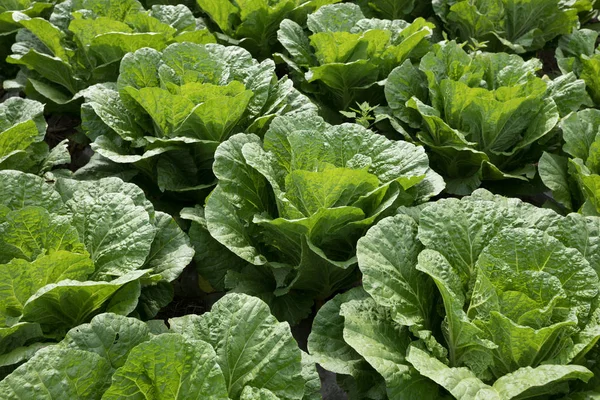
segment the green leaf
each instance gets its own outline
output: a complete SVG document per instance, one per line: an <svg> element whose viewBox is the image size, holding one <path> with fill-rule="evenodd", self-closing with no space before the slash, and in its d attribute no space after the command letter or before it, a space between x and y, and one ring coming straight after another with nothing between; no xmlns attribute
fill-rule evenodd
<svg viewBox="0 0 600 400"><path fill-rule="evenodd" d="M571 198L568 170L568 160L564 157L544 152L538 164L538 170L540 177L546 186L551 189L554 199L564 206L565 206L567 210L572 210L573 206Z"/></svg>
<svg viewBox="0 0 600 400"><path fill-rule="evenodd" d="M503 399L500 395L489 386L485 384L479 379L467 368L450 368L414 345L410 345L407 355L407 360L424 376L434 381L447 390L456 398L467 400L487 399L492 400L499 400Z"/></svg>
<svg viewBox="0 0 600 400"><path fill-rule="evenodd" d="M32 206L27 207L7 213L5 217L6 221L0 233L0 243L5 253L0 259L6 262L15 257L32 261L44 253L50 253L62 250L83 254L85 250L78 236L77 232L72 225L69 217L57 215L52 215L46 210L40 207Z"/></svg>
<svg viewBox="0 0 600 400"><path fill-rule="evenodd" d="M156 225L157 231L151 246L149 254L145 261L143 268L152 270L152 273L160 274L162 278L170 282L177 278L183 270L191 261L194 255L194 251L187 236L179 227L173 218L169 215L161 212L156 212Z"/></svg>
<svg viewBox="0 0 600 400"><path fill-rule="evenodd" d="M470 367L469 373L483 373L493 361L490 351L496 347L492 342L481 339L482 332L468 317L464 310L465 302L465 295L463 291L459 276L448 261L438 252L427 249L419 253L417 269L427 274L432 278L441 294L446 312L443 331L448 347L450 365L466 365ZM431 377L415 366L425 376Z"/></svg>
<svg viewBox="0 0 600 400"><path fill-rule="evenodd" d="M305 400L323 400L320 392L321 388L321 381L316 367L315 360L312 356L302 351L302 376L306 383L304 393L302 399Z"/></svg>
<svg viewBox="0 0 600 400"><path fill-rule="evenodd" d="M369 296L362 288L355 288L336 296L319 309L313 323L313 327L308 339L308 348L310 353L322 367L337 374L356 375L360 369L361 365L365 363L363 357L351 346L345 341L343 336L344 328L344 317L340 314L342 305L352 300L363 300Z"/></svg>
<svg viewBox="0 0 600 400"><path fill-rule="evenodd" d="M336 168L327 164L322 171L310 171L298 170L294 171L286 177L287 198L305 215L309 216L315 213L320 209L337 207L352 203L362 196L376 189L380 183L376 176L365 171L346 168Z"/></svg>
<svg viewBox="0 0 600 400"><path fill-rule="evenodd" d="M181 215L182 218L186 219L193 216L192 223L189 232L190 242L195 251L194 259L196 264L196 269L201 276L209 281L212 287L217 290L224 290L225 286L224 282L226 273L230 270L239 272L248 263L233 253L227 248L213 238L208 231L206 220L204 217L204 210L197 205L195 209L183 209Z"/></svg>
<svg viewBox="0 0 600 400"><path fill-rule="evenodd" d="M68 91L68 94L62 94L62 102L76 93L80 87L80 83L76 77L70 64L62 59L38 52L34 49L30 49L28 52L22 55L12 55L7 58L7 62L14 64L23 65L29 69L38 72L44 78L51 82L55 82L63 87Z"/></svg>
<svg viewBox="0 0 600 400"><path fill-rule="evenodd" d="M87 254L77 254L65 251L56 251L49 255L41 256L32 262L16 259L7 264L0 265L2 279L0 283L0 292L4 300L3 304L0 308L2 314L18 317L23 311L23 307L33 294L46 285L61 281L66 279L85 280L87 276L93 272L93 265Z"/></svg>
<svg viewBox="0 0 600 400"><path fill-rule="evenodd" d="M43 333L39 324L35 323L19 322L8 327L4 326L0 327L0 353L9 360L2 359L2 361L7 363L2 365L12 364L10 355L18 352L26 343L43 338ZM2 315L0 318L2 325L5 325L6 316Z"/></svg>
<svg viewBox="0 0 600 400"><path fill-rule="evenodd" d="M577 365L542 365L536 368L525 367L501 377L493 384L493 388L497 391L502 399L521 398L553 394L552 385L560 382L577 379L587 382L593 375L587 368Z"/></svg>
<svg viewBox="0 0 600 400"><path fill-rule="evenodd" d="M305 35L302 27L293 21L286 19L281 22L279 30L277 34L279 41L291 55L296 63L303 66L312 66L316 61L311 49L309 41Z"/></svg>
<svg viewBox="0 0 600 400"><path fill-rule="evenodd" d="M94 276L100 279L121 276L130 271L136 270L143 265L150 251L156 232L150 221L150 217L144 207L135 204L134 200L130 197L120 193L105 193L95 197L89 192L80 190L66 203L73 215L73 224L76 228L94 262L96 269Z"/></svg>
<svg viewBox="0 0 600 400"><path fill-rule="evenodd" d="M596 55L592 57L581 56L581 60L582 66L582 71L579 77L585 81L589 92L592 98L596 104L600 103L600 80L598 77L600 70L600 57Z"/></svg>
<svg viewBox="0 0 600 400"><path fill-rule="evenodd" d="M110 282L78 281L68 279L55 283L48 284L38 291L24 303L22 320L40 323L46 332L52 330L60 332L85 322L94 314L98 312L110 299L123 286L142 277L148 271L134 271Z"/></svg>
<svg viewBox="0 0 600 400"><path fill-rule="evenodd" d="M359 20L364 18L364 16L360 9L360 7L354 4L338 4L338 5L322 7L308 17L307 24L308 28L314 33L323 32L336 32L349 31Z"/></svg>
<svg viewBox="0 0 600 400"><path fill-rule="evenodd" d="M82 113L82 123L85 129L90 132L89 138L94 140L100 135L101 131L96 129L91 129L91 124L95 123L94 119L98 119L122 138L136 143L142 139L143 133L135 120L135 114L130 113L121 99L118 92L107 84L100 84L91 86L80 93L86 98L85 106L93 108L93 114L89 113Z"/></svg>
<svg viewBox="0 0 600 400"><path fill-rule="evenodd" d="M98 354L108 362L111 368L116 369L124 365L131 350L139 344L149 340L151 336L148 328L145 323L135 319L125 317L120 315L105 313L94 317L88 324L84 324L70 330L60 345L70 349L77 349Z"/></svg>
<svg viewBox="0 0 600 400"><path fill-rule="evenodd" d="M174 300L174 290L173 285L169 282L162 280L153 285L145 286L141 289L137 305L135 308L135 312L139 314L139 318L145 320L156 317L157 314Z"/></svg>
<svg viewBox="0 0 600 400"><path fill-rule="evenodd" d="M110 365L105 359L93 353L79 350L67 349L55 346L39 350L33 358L18 368L10 375L0 382L0 396L7 399L37 398L47 400L62 398L100 398L109 385Z"/></svg>
<svg viewBox="0 0 600 400"><path fill-rule="evenodd" d="M570 114L561 123L565 143L563 147L564 151L571 155L572 157L579 158L586 162L591 155L593 148L593 144L597 139L598 132L600 131L600 110L588 109L579 112Z"/></svg>
<svg viewBox="0 0 600 400"><path fill-rule="evenodd" d="M14 210L32 206L42 207L52 213L60 213L64 210L64 206L59 194L41 178L31 174L27 174L16 171L0 171L0 204L7 207L10 210Z"/></svg>
<svg viewBox="0 0 600 400"><path fill-rule="evenodd" d="M274 394L270 391L266 389L260 389L248 386L246 386L243 391L240 397L240 400L278 400L279 398Z"/></svg>
<svg viewBox="0 0 600 400"><path fill-rule="evenodd" d="M550 97L555 101L560 115L563 116L577 111L584 105L591 106L591 100L587 94L585 81L578 79L574 73L570 73L558 77L554 80L548 83Z"/></svg>
<svg viewBox="0 0 600 400"><path fill-rule="evenodd" d="M142 399L199 399L203 398L220 399L228 399L226 386L213 349L208 343L199 340L187 341L180 335L174 334L164 334L155 337L137 346L130 352L126 362L113 374L111 387L103 394L103 399L116 399L124 396Z"/></svg>
<svg viewBox="0 0 600 400"><path fill-rule="evenodd" d="M121 62L120 72L117 83L119 91L129 86L136 89L140 89L146 87L159 87L158 67L160 63L161 56L160 52L150 48L145 48L124 56Z"/></svg>
<svg viewBox="0 0 600 400"><path fill-rule="evenodd" d="M43 18L33 18L31 19L24 19L20 21L21 25L33 33L46 47L51 53L53 55L66 62L70 61L70 52L64 45L65 35L61 30Z"/></svg>
<svg viewBox="0 0 600 400"><path fill-rule="evenodd" d="M525 271L542 272L557 278L568 295L568 299L559 299L557 306L575 309L581 325L585 323L591 310L591 303L598 294L598 275L583 256L578 251L566 247L556 239L538 230L517 228L504 230L494 238L481 254L477 262L478 270L489 278L498 291L515 290L519 287L521 292L526 293L535 288L542 290L531 282L533 276ZM547 299L551 292L547 286L540 297ZM529 277L528 285L534 285L528 291L521 287ZM545 284L549 284L547 276Z"/></svg>
<svg viewBox="0 0 600 400"><path fill-rule="evenodd" d="M391 318L398 323L405 326L427 326L433 311L433 299L428 295L433 289L433 282L425 275L416 269L417 257L423 247L417 239L417 224L409 217L402 214L383 220L367 232L365 236L359 240L357 247L357 254L360 268L363 274L363 285L365 289L373 298L378 305L390 310Z"/></svg>
<svg viewBox="0 0 600 400"><path fill-rule="evenodd" d="M344 340L364 357L369 364L382 375L386 382L388 397L393 398L422 399L435 399L439 397L436 386L422 376L412 368L405 358L406 352L411 340L408 329L400 327L394 322L386 309L378 305L373 299L368 298L361 300L352 300L341 305L341 314L344 318Z"/></svg>
<svg viewBox="0 0 600 400"><path fill-rule="evenodd" d="M222 32L231 35L233 32L233 22L235 16L239 15L239 9L229 1L209 0L197 0L198 4L220 28Z"/></svg>
<svg viewBox="0 0 600 400"><path fill-rule="evenodd" d="M507 221L500 217L502 211L496 204L488 202L471 202L466 198L462 201L451 199L443 200L432 204L422 210L419 222L419 229L418 238L426 248L437 251L444 256L457 273L457 277L465 289L474 276L475 263L483 249L488 243L503 227Z"/></svg>
<svg viewBox="0 0 600 400"><path fill-rule="evenodd" d="M255 298L240 294L229 294L214 305L211 312L198 316L187 316L170 320L171 329L192 341L203 340L211 344L216 352L216 361L221 368L230 397L237 398L246 386L268 389L277 396L292 399L301 399L304 391L304 381L301 376L301 353L292 337L288 323L279 323L271 314L266 304Z"/></svg>

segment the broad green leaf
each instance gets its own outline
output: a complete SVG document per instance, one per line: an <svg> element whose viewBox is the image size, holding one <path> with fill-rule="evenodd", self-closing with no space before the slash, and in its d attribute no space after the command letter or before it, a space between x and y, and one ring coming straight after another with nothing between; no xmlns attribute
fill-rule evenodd
<svg viewBox="0 0 600 400"><path fill-rule="evenodd" d="M38 72L44 78L52 82L56 82L69 92L65 94L61 92L60 96L61 102L65 101L68 97L73 95L78 92L80 85L79 81L75 76L72 67L65 61L59 58L38 52L34 49L30 49L28 52L22 55L13 55L7 58L7 62L25 66L29 69Z"/></svg>
<svg viewBox="0 0 600 400"><path fill-rule="evenodd" d="M250 263L257 265L262 265L268 262L266 258L254 244L252 239L246 229L244 222L239 218L231 218L240 210L231 203L230 196L224 195L222 187L218 186L213 191L207 201L207 207L205 211L208 229L212 237L240 258Z"/></svg>
<svg viewBox="0 0 600 400"><path fill-rule="evenodd" d="M131 350L139 344L149 340L151 336L146 324L138 320L115 314L105 313L94 317L88 324L84 324L70 330L60 345L70 349L77 349L98 354L104 358L109 364L111 368L116 369L121 367L126 361Z"/></svg>
<svg viewBox="0 0 600 400"><path fill-rule="evenodd" d="M201 276L209 281L212 287L217 290L225 290L224 281L228 270L239 271L248 263L238 257L227 248L213 238L208 231L206 220L204 216L204 209L200 208L197 205L195 209L183 209L180 216L185 219L193 216L192 223L188 233L191 244L195 251L194 259L196 263L196 269Z"/></svg>
<svg viewBox="0 0 600 400"><path fill-rule="evenodd" d="M388 397L393 398L420 399L433 399L438 398L437 387L413 369L405 358L407 349L411 341L408 328L397 326L386 309L378 305L373 299L368 298L361 300L353 300L342 304L340 315L344 317L344 328L343 335L346 342L354 349L365 358L368 363L383 376L386 381Z"/></svg>
<svg viewBox="0 0 600 400"><path fill-rule="evenodd" d="M66 203L73 216L73 224L76 228L94 262L96 269L94 276L98 279L103 279L121 276L142 266L148 255L157 230L150 224L150 217L144 207L135 204L132 198L120 193L105 193L95 197L83 191L79 191Z"/></svg>
<svg viewBox="0 0 600 400"><path fill-rule="evenodd" d="M576 113L572 113L561 122L561 126L563 130L563 136L565 143L563 147L564 151L571 155L572 157L579 158L586 162L591 155L592 145L597 139L598 132L600 132L600 110L588 109Z"/></svg>
<svg viewBox="0 0 600 400"><path fill-rule="evenodd" d="M246 113L250 102L254 94L249 90L244 91L242 85L233 85L238 81L234 81L227 86L216 86L211 88L208 84L202 85L189 84L182 86L182 91L186 89L191 91L202 90L203 98L195 98L193 99L197 105L193 108L192 114L185 123L187 129L193 128L195 136L220 142L227 138L234 128L240 121Z"/></svg>
<svg viewBox="0 0 600 400"><path fill-rule="evenodd" d="M230 398L237 398L246 386L268 389L277 396L292 399L301 399L304 391L304 382L301 376L301 354L292 336L287 323L279 323L271 314L266 304L255 298L239 294L232 294L225 297L214 305L211 312L198 316L187 316L170 320L171 329L192 341L199 340L209 342L216 351L216 360L222 371Z"/></svg>
<svg viewBox="0 0 600 400"><path fill-rule="evenodd" d="M571 198L571 186L569 182L568 167L568 160L562 156L544 152L538 164L538 169L540 177L546 186L551 189L554 199L566 207L567 210L573 210L573 204Z"/></svg>
<svg viewBox="0 0 600 400"><path fill-rule="evenodd" d="M31 100L18 97L13 97L5 100L0 106L0 114L1 118L0 125L0 132L19 126L24 123L29 121L33 121L38 132L36 139L41 140L45 136L46 124L43 115L44 108L41 103Z"/></svg>
<svg viewBox="0 0 600 400"><path fill-rule="evenodd" d="M483 249L488 243L502 228L506 222L502 217L503 210L493 203L489 202L473 202L466 199L462 201L453 199L439 201L423 209L420 217L418 238L426 248L437 251L443 255L457 273L457 275L464 288L474 277L474 271L475 263Z"/></svg>
<svg viewBox="0 0 600 400"><path fill-rule="evenodd" d="M46 47L51 53L53 55L66 62L70 62L70 51L64 46L65 40L65 34L59 29L43 18L34 18L30 19L24 19L20 21L21 25L33 33Z"/></svg>
<svg viewBox="0 0 600 400"><path fill-rule="evenodd" d="M536 368L521 368L510 374L504 375L494 382L493 387L499 394L501 399L506 399L521 398L554 394L552 385L560 382L577 379L587 382L592 377L592 373L586 368L578 365L542 365Z"/></svg>
<svg viewBox="0 0 600 400"><path fill-rule="evenodd" d="M596 55L592 57L581 56L582 70L580 76L586 83L589 92L592 98L596 104L600 103L600 80L598 77L600 70L600 57Z"/></svg>
<svg viewBox="0 0 600 400"><path fill-rule="evenodd" d="M65 202L78 197L78 191L85 191L93 197L99 197L104 194L120 194L125 195L131 199L136 206L143 207L150 216L150 220L154 223L155 212L152 203L146 197L145 193L141 188L134 184L126 182L121 179L113 177L103 178L104 179L86 181L62 178L57 179L54 186L57 191Z"/></svg>
<svg viewBox="0 0 600 400"><path fill-rule="evenodd" d="M145 320L156 317L159 312L174 300L174 289L171 283L163 280L151 285L145 285L140 291L138 302L135 306L135 313L139 315L139 318ZM125 315L125 313L117 311L112 311L114 312Z"/></svg>
<svg viewBox="0 0 600 400"><path fill-rule="evenodd" d="M64 331L87 321L102 308L119 289L128 283L137 280L147 273L147 271L134 271L110 282L96 281L78 281L67 279L56 283L48 284L38 291L24 303L22 320L40 323L45 331Z"/></svg>
<svg viewBox="0 0 600 400"><path fill-rule="evenodd" d="M157 231L145 262L143 268L152 270L152 273L158 273L166 280L170 282L177 278L186 266L191 262L194 252L191 246L189 239L179 227L173 218L169 215L161 212L156 212L156 225Z"/></svg>
<svg viewBox="0 0 600 400"><path fill-rule="evenodd" d="M333 6L321 8L309 16L307 22L307 26L313 33L324 32L334 32L349 31L359 20L364 18L364 14L361 12L360 7L354 4L344 4Z"/></svg>
<svg viewBox="0 0 600 400"><path fill-rule="evenodd" d="M215 359L215 352L209 344L200 340L188 341L178 334L164 334L155 337L137 346L130 352L126 362L113 374L111 387L103 394L103 399L116 399L126 397L137 399L228 399L226 386L220 369Z"/></svg>
<svg viewBox="0 0 600 400"><path fill-rule="evenodd" d="M307 39L301 26L293 21L286 19L281 22L280 29L277 34L279 41L291 55L296 63L303 66L310 66L316 61L311 49L309 40Z"/></svg>
<svg viewBox="0 0 600 400"><path fill-rule="evenodd" d="M327 164L322 171L314 171L295 170L286 177L286 196L306 217L315 213L320 209L337 207L352 203L361 196L377 188L380 183L376 176L365 171L346 168L336 168Z"/></svg>
<svg viewBox="0 0 600 400"><path fill-rule="evenodd" d="M146 49L141 49L133 53L128 54L124 56L121 62L120 73L117 83L119 91L123 90L126 87L131 87L135 89L139 89L147 87L159 87L158 67L160 64L160 52L153 49L148 48Z"/></svg>
<svg viewBox="0 0 600 400"><path fill-rule="evenodd" d="M494 400L499 400L503 399L498 393L479 379L467 368L451 368L441 362L424 351L411 344L407 354L407 360L418 370L420 374L434 381L447 390L456 398L467 400L481 400L485 399Z"/></svg>
<svg viewBox="0 0 600 400"><path fill-rule="evenodd" d="M163 50L167 45L168 38L166 34L157 32L128 33L114 32L107 32L94 37L90 46L90 52L98 57L100 62L104 64L118 63L126 54L142 48L153 48L159 50Z"/></svg>
<svg viewBox="0 0 600 400"><path fill-rule="evenodd" d="M223 1L215 0L197 0L198 4L220 28L222 32L231 35L233 32L233 28L232 23L235 17L239 12L239 8L227 0Z"/></svg>
<svg viewBox="0 0 600 400"><path fill-rule="evenodd" d="M365 289L373 298L378 305L390 310L391 318L398 323L405 326L427 326L433 310L433 300L429 295L433 289L433 282L425 275L416 269L418 253L422 250L422 246L417 240L417 224L408 216L398 215L384 220L368 231L366 235L358 241L357 254L360 268L363 274L363 284Z"/></svg>
<svg viewBox="0 0 600 400"><path fill-rule="evenodd" d="M347 63L336 63L326 64L311 68L306 75L306 80L309 82L319 81L326 85L339 99L339 107L346 110L351 104L357 91L363 89L367 88L372 85L377 81L379 73L377 66L368 62L367 60L357 60Z"/></svg>
<svg viewBox="0 0 600 400"><path fill-rule="evenodd" d="M124 89L128 95L138 103L152 119L157 129L155 136L168 138L173 137L176 132L191 113L194 108L193 102L183 97L174 95L167 90L157 87L145 87L138 90L128 87ZM171 106L166 109L163 105L168 104Z"/></svg>
<svg viewBox="0 0 600 400"><path fill-rule="evenodd" d="M576 311L581 324L585 324L591 309L591 303L598 294L598 275L581 254L575 250L564 246L556 239L537 230L518 228L504 230L492 240L480 256L477 262L478 270L490 279L497 291L516 290L527 293L524 289L517 289L525 286L524 280L529 277L528 285L535 287L531 275L525 273L526 271L543 272L559 279L569 298L559 300L557 306L571 308ZM541 299L550 296L546 287L546 293L542 292Z"/></svg>
<svg viewBox="0 0 600 400"><path fill-rule="evenodd" d="M125 140L129 140L135 143L141 140L143 133L140 129L135 120L135 114L130 114L120 98L119 93L107 84L99 84L90 87L81 92L87 102L85 104L92 108L95 115L101 122L114 131ZM90 114L82 113L83 124L91 125L94 121L90 120ZM94 129L90 129L90 139L94 140L100 135L101 131Z"/></svg>
<svg viewBox="0 0 600 400"><path fill-rule="evenodd" d="M552 81L548 82L549 96L553 99L557 106L560 115L563 116L579 110L582 105L592 106L592 103L586 91L586 83L581 79L577 79L577 76L573 73L569 73L567 74L556 78Z"/></svg>
<svg viewBox="0 0 600 400"><path fill-rule="evenodd" d="M110 383L110 365L106 360L96 354L84 351L64 348L57 346L52 346L41 350L30 360L18 368L10 375L0 382L0 396L6 399L15 399L32 398L48 400L63 398L100 398Z"/></svg>
<svg viewBox="0 0 600 400"><path fill-rule="evenodd" d="M43 333L39 324L36 323L20 322L10 326L5 326L5 314L0 317L3 326L0 327L0 353L10 359L9 355L16 351L30 341L39 339L43 337ZM2 361L10 362L11 361L2 359Z"/></svg>
<svg viewBox="0 0 600 400"><path fill-rule="evenodd" d="M19 259L14 259L9 263L0 265L0 269L2 278L0 282L0 293L4 299L0 310L2 314L18 318L23 311L23 306L37 291L46 285L55 283L66 279L85 280L93 271L93 265L88 254L78 254L65 251L57 251L48 255L42 256L31 262Z"/></svg>
<svg viewBox="0 0 600 400"><path fill-rule="evenodd" d="M151 9L151 15L163 23L171 26L179 31L184 31L196 28L196 21L191 10L182 4L172 5L162 5L153 5Z"/></svg>
<svg viewBox="0 0 600 400"><path fill-rule="evenodd" d="M31 174L26 174L16 171L0 171L0 204L7 207L10 211L32 206L44 207L48 212L55 213L62 213L64 210L64 206L59 194L41 178Z"/></svg>
<svg viewBox="0 0 600 400"><path fill-rule="evenodd" d="M248 386L246 386L243 391L240 397L240 400L278 400L279 398L274 394L270 391L266 389L260 389Z"/></svg>
<svg viewBox="0 0 600 400"><path fill-rule="evenodd" d="M450 365L466 365L470 366L469 373L483 373L493 361L490 352L497 346L489 341L481 339L483 333L468 317L464 309L466 299L459 276L448 261L440 253L426 248L419 255L417 269L427 274L432 278L441 294L446 312L443 332L447 343ZM420 369L416 367L422 374Z"/></svg>
<svg viewBox="0 0 600 400"><path fill-rule="evenodd" d="M122 32L129 33L133 31L130 26L122 22L101 16L95 19L87 19L81 18L81 14L77 13L69 25L69 29L73 34L75 39L80 46L87 47L91 46L95 37L111 32Z"/></svg>
<svg viewBox="0 0 600 400"><path fill-rule="evenodd" d="M310 355L302 351L302 374L303 378L306 382L302 399L305 400L322 400L321 391L321 381L316 366L316 362L314 358Z"/></svg>
<svg viewBox="0 0 600 400"><path fill-rule="evenodd" d="M0 233L0 245L5 253L0 258L6 262L15 257L32 261L42 254L64 250L80 254L86 252L75 229L71 224L71 220L68 216L52 215L45 208L33 206L27 206L21 209L9 212L5 216L5 222Z"/></svg>
<svg viewBox="0 0 600 400"><path fill-rule="evenodd" d="M355 288L336 296L319 309L313 323L313 327L308 339L308 348L310 353L321 366L332 372L339 374L355 375L361 363L365 363L363 357L345 341L343 336L344 328L344 318L340 313L342 305L351 300L361 300L367 298L367 293L361 288Z"/></svg>

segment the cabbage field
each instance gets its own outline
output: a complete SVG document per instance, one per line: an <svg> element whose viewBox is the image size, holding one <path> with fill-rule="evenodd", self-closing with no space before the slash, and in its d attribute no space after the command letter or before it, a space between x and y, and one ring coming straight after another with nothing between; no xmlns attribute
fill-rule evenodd
<svg viewBox="0 0 600 400"><path fill-rule="evenodd" d="M0 400L196 400L518 400L600 400L600 0L0 0Z"/></svg>

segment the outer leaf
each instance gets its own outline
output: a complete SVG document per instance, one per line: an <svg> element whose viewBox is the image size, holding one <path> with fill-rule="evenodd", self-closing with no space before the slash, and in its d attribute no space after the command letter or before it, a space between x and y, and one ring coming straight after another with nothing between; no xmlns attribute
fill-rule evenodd
<svg viewBox="0 0 600 400"><path fill-rule="evenodd" d="M156 225L157 231L153 241L147 258L144 264L144 268L151 269L153 273L158 273L167 281L172 281L178 277L186 266L190 263L194 254L194 251L187 236L179 227L173 218L167 214L160 212L156 212Z"/></svg>
<svg viewBox="0 0 600 400"><path fill-rule="evenodd" d="M397 326L385 309L379 306L371 299L355 300L342 304L340 313L344 318L344 340L364 357L369 364L386 379L387 393L390 398L421 399L438 399L437 387L412 368L405 358L406 351L410 342L408 329Z"/></svg>
<svg viewBox="0 0 600 400"><path fill-rule="evenodd" d="M399 215L384 220L371 229L364 237L359 240L357 247L357 255L363 276L363 284L366 291L373 297L377 304L391 310L391 318L403 326L426 326L431 318L433 303L431 294L434 290L433 283L430 279L415 268L418 254L422 250L422 246L416 239L417 225L409 216Z"/></svg>
<svg viewBox="0 0 600 400"><path fill-rule="evenodd" d="M70 225L68 217L49 214L46 210L40 207L30 206L7 213L5 217L6 221L1 232L0 241L0 246L4 247L0 260L6 262L15 257L32 261L44 253L62 250L81 254L85 251L75 229Z"/></svg>
<svg viewBox="0 0 600 400"><path fill-rule="evenodd" d="M280 323L271 315L266 304L255 298L239 294L233 294L225 297L214 305L211 312L200 316L188 316L170 320L171 329L192 340L204 340L211 344L216 351L218 364L221 368L230 397L237 398L245 386L268 389L277 396L292 399L301 399L304 389L304 381L301 377L301 355L286 323Z"/></svg>
<svg viewBox="0 0 600 400"><path fill-rule="evenodd" d="M11 375L0 382L0 396L7 399L37 398L41 399L76 398L100 398L108 386L110 373L110 365L105 359L93 353L79 350L65 349L57 346L53 346L41 350L30 360L15 370Z"/></svg>
<svg viewBox="0 0 600 400"><path fill-rule="evenodd" d="M500 378L493 384L493 388L498 392L502 399L520 398L533 396L548 395L552 394L550 385L564 381L578 379L587 382L593 375L587 368L576 365L567 365L563 366L555 365L542 365L536 368L522 368L510 374L508 374Z"/></svg>
<svg viewBox="0 0 600 400"><path fill-rule="evenodd" d="M147 272L145 271L134 271L110 282L99 282L89 281L83 282L66 279L59 282L47 285L38 291L24 304L22 320L39 322L47 330L55 330L68 329L86 321L95 313L122 287L128 283L137 280ZM136 299L140 293L136 293Z"/></svg>
<svg viewBox="0 0 600 400"><path fill-rule="evenodd" d="M64 208L63 203L60 197L44 179L30 174L26 174L15 171L0 171L0 203L12 210L23 208L27 206L36 206L43 207L50 212L60 213Z"/></svg>
<svg viewBox="0 0 600 400"><path fill-rule="evenodd" d="M196 268L199 274L210 282L211 286L217 290L225 290L224 280L228 270L239 271L248 263L238 257L227 248L213 238L208 231L206 220L204 216L204 209L197 206L194 209L190 208L184 208L181 213L182 218L192 220L192 224L188 233L189 235L191 244L195 251L194 259L196 263Z"/></svg>
<svg viewBox="0 0 600 400"><path fill-rule="evenodd" d="M16 317L23 313L23 307L32 295L46 285L55 283L66 279L83 280L93 272L93 265L87 254L78 254L65 251L58 251L48 255L42 256L31 262L14 258L9 264L0 265L1 276L0 287L0 294L4 300L0 309L0 313Z"/></svg>
<svg viewBox="0 0 600 400"><path fill-rule="evenodd" d="M73 214L73 223L91 255L96 267L95 277L100 279L119 276L139 268L143 265L150 250L156 231L150 222L150 217L144 208L136 205L130 197L119 193L106 193L98 197L93 197L87 193L81 191L66 203Z"/></svg>
<svg viewBox="0 0 600 400"><path fill-rule="evenodd" d="M144 342L150 339L150 332L146 324L138 320L114 314L106 313L95 317L87 324L81 325L70 330L60 345L72 349L77 349L95 353L103 357L113 369L120 368L126 361L131 350L139 344Z"/></svg>
<svg viewBox="0 0 600 400"><path fill-rule="evenodd" d="M568 160L561 156L544 152L539 162L538 169L540 177L546 186L552 190L554 199L563 205L569 210L573 209L571 197L568 170Z"/></svg>
<svg viewBox="0 0 600 400"><path fill-rule="evenodd" d="M115 372L110 388L103 394L103 399L116 399L126 397L136 399L228 399L226 385L219 367L216 361L215 352L208 343L198 340L190 342L185 340L182 336L175 334L164 334L155 337L146 342L140 344L131 351L124 365Z"/></svg>
<svg viewBox="0 0 600 400"><path fill-rule="evenodd" d="M456 399L473 400L481 400L485 399L494 400L498 400L502 399L497 392L477 378L468 368L450 368L424 351L415 346L411 345L407 355L407 360L424 376L432 380L450 392Z"/></svg>
<svg viewBox="0 0 600 400"><path fill-rule="evenodd" d="M359 364L364 363L363 357L346 342L343 337L344 327L344 318L340 313L342 304L352 300L360 300L364 299L369 295L361 288L355 288L336 296L319 309L315 318L311 332L308 339L308 348L310 353L320 365L328 370L338 374L343 374L354 375L358 370Z"/></svg>

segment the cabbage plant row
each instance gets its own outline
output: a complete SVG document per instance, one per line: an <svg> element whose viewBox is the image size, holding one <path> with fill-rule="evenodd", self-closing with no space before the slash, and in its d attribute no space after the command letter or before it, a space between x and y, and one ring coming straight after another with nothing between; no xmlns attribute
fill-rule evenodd
<svg viewBox="0 0 600 400"><path fill-rule="evenodd" d="M0 399L166 399L301 400L332 399L409 400L432 399L600 399L600 85L599 0L55 0L7 0L0 5ZM72 121L75 128L65 135L61 118Z"/></svg>

